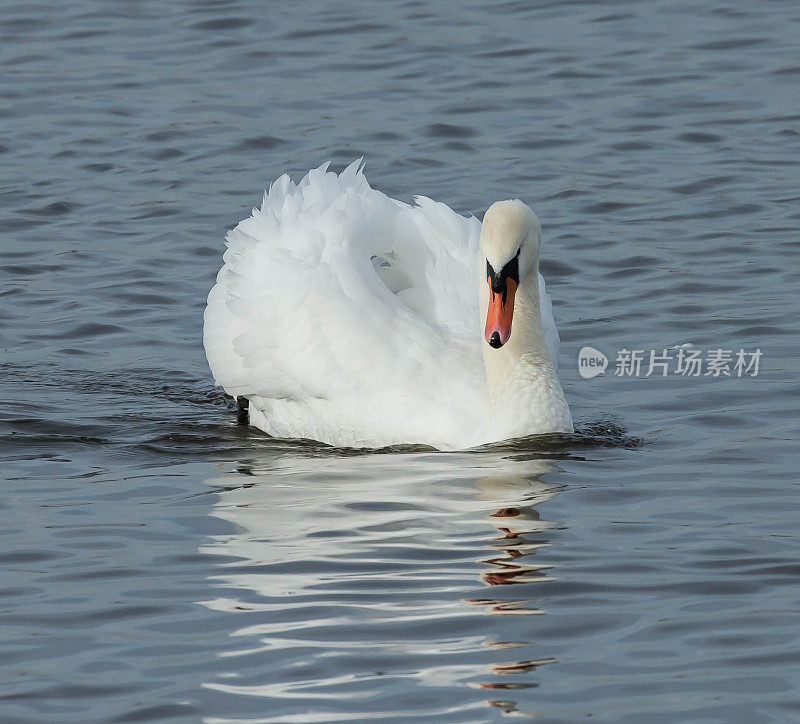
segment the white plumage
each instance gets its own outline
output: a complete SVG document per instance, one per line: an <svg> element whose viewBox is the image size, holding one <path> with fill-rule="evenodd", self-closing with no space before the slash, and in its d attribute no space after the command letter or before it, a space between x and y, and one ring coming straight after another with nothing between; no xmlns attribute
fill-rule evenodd
<svg viewBox="0 0 800 724"><path fill-rule="evenodd" d="M462 448L507 437L519 427L498 425L483 360L479 289L486 261L479 252L480 221L459 215L445 205L420 196L412 207L371 189L357 161L338 175L327 171L327 164L313 170L296 186L285 174L271 185L260 207L228 234L224 264L209 295L204 321L204 346L214 378L231 395L248 397L251 423L276 437L309 438L340 446L380 446L420 442L441 448ZM543 279L538 275L542 334L553 365L558 357L558 336Z"/></svg>

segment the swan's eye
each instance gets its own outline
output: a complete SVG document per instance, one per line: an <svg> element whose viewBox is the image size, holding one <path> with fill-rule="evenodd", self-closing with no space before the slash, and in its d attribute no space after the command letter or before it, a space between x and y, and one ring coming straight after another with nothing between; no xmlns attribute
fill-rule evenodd
<svg viewBox="0 0 800 724"><path fill-rule="evenodd" d="M519 284L519 251L516 256L504 266L499 275L504 278L509 278Z"/></svg>
<svg viewBox="0 0 800 724"><path fill-rule="evenodd" d="M486 275L489 281L491 287L495 293L500 293L505 287L506 279L511 279L517 284L519 284L519 262L518 264L521 246L516 255L507 263L503 267L498 274L496 273L490 263L486 260Z"/></svg>

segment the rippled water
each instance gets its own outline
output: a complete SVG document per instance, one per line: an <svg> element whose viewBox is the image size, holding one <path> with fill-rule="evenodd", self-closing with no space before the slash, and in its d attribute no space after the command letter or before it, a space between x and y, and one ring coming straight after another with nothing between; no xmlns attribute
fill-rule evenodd
<svg viewBox="0 0 800 724"><path fill-rule="evenodd" d="M667 720L783 721L800 717L800 578L796 460L799 392L797 354L800 151L800 11L795 3L443 3L88 2L0 2L0 453L3 496L0 502L0 717L4 721L330 721L365 718L466 722L535 715L548 720L658 721ZM363 154L373 185L404 200L418 192L478 214L494 199L517 195L533 203L545 227L545 273L562 334L562 380L582 434L450 454L413 450L368 455L269 439L243 427L210 379L200 343L202 306L220 262L223 233L258 203L263 187L285 170L297 175L329 158L339 167ZM610 373L620 348L660 349L689 342L705 349L762 349L759 376L626 378ZM581 380L574 360L585 344L613 357L608 375Z"/></svg>

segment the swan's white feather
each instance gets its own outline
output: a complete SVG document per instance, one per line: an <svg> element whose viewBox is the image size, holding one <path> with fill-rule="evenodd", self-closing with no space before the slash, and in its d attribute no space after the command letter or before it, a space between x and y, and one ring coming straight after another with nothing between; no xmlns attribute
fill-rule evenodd
<svg viewBox="0 0 800 724"><path fill-rule="evenodd" d="M479 221L459 215L443 204L418 196L413 207L390 198L369 186L359 161L337 175L320 166L295 185L285 174L270 186L260 207L228 234L224 264L209 295L204 327L204 345L215 380L231 395L249 397L251 422L274 436L311 438L337 445L378 446L402 443L425 443L440 447L465 447L491 439L479 317L478 285L481 278L478 249ZM558 353L558 337L544 283L540 276L540 302L546 342L555 363Z"/></svg>

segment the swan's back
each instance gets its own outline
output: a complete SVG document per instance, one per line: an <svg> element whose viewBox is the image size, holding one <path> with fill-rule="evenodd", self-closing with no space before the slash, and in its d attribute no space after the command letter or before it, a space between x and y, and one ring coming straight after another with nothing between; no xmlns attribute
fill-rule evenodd
<svg viewBox="0 0 800 724"><path fill-rule="evenodd" d="M487 405L481 392L479 338L468 333L468 323L476 318L477 292L472 300L477 224L428 199L413 208L370 188L357 162L337 176L324 166L310 172L297 186L285 175L271 185L262 205L228 234L224 265L209 296L204 325L204 345L214 377L230 395L251 398L251 420L276 436L311 437L338 445L429 442L432 428L456 437L461 426L453 416L454 408L477 420ZM395 294L380 276L383 268L404 284Z"/></svg>

